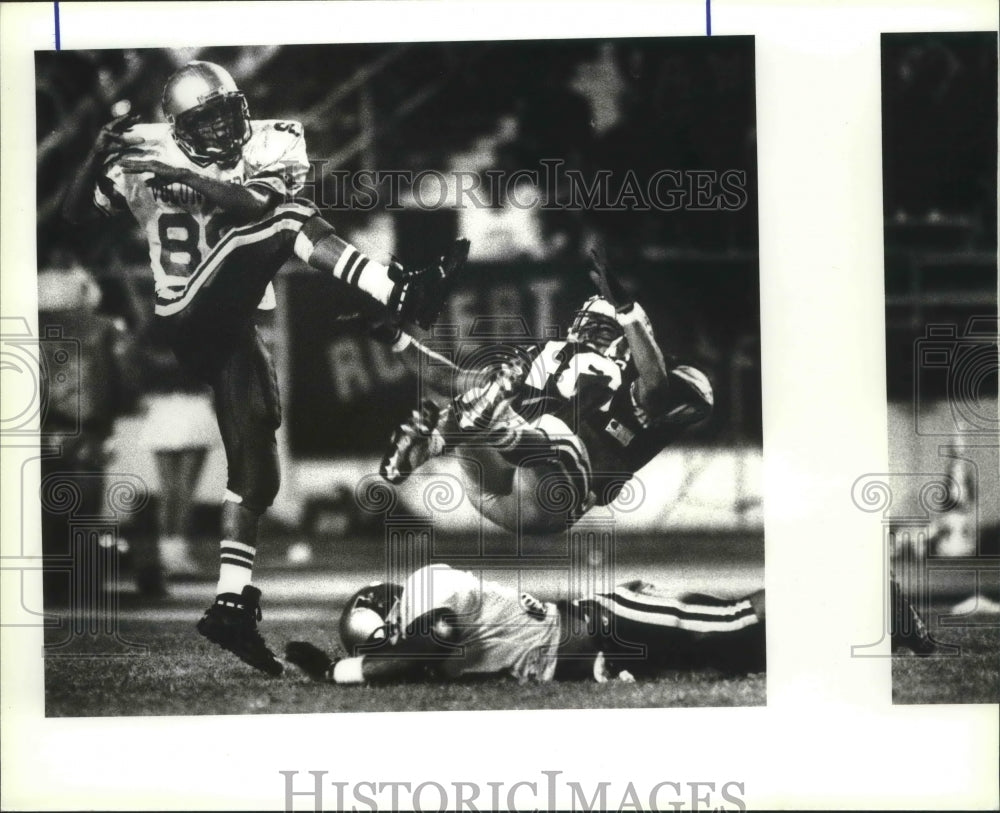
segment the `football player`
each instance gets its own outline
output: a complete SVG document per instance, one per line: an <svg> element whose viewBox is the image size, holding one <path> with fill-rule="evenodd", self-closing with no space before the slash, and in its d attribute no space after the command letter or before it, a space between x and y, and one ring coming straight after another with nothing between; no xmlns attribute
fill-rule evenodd
<svg viewBox="0 0 1000 813"><path fill-rule="evenodd" d="M285 261L295 257L332 276L347 299L359 291L392 322L427 326L435 319L468 249L463 240L437 265L417 270L379 264L340 238L310 203L296 198L309 168L302 125L294 120L251 120L246 99L228 72L214 63L193 61L168 78L161 98L166 124L139 124L134 115L123 114L104 127L69 189L62 210L71 223L96 215L129 211L146 236L155 286L155 313L158 324L182 365L211 387L227 458L228 480L224 502L217 597L197 626L200 633L266 674L279 675L283 669L258 632L260 590L251 585L260 515L271 505L280 484L275 434L281 418L275 371L253 320L257 308L273 308L272 280Z"/></svg>
<svg viewBox="0 0 1000 813"><path fill-rule="evenodd" d="M764 672L766 668L766 613L763 589L734 600L696 593L674 596L638 579L579 599L544 602L525 592L443 564L432 564L413 572L402 585L384 582L369 585L352 594L341 614L338 627L340 642L333 655L308 642L294 641L286 646L285 658L314 680L342 684L411 681L442 681L489 676L507 676L520 682L583 679L593 680L652 678L672 670L712 669L732 675ZM893 650L905 646L926 657L937 649L917 611L898 593L894 582L891 621Z"/></svg>
<svg viewBox="0 0 1000 813"><path fill-rule="evenodd" d="M505 675L521 682L559 680L652 677L671 669L712 668L737 675L765 670L765 607L763 590L734 601L703 595L673 597L640 580L619 585L609 592L569 601L544 602L522 591L440 563L415 570L402 585L379 583L360 589L349 600L340 618L339 631L344 653L332 656L307 642L290 642L285 657L313 679L341 684L417 680L448 680L491 675Z"/></svg>
<svg viewBox="0 0 1000 813"><path fill-rule="evenodd" d="M540 535L563 529L594 506L612 503L629 479L688 427L710 415L714 394L706 376L692 365L666 363L642 306L631 298L597 256L591 275L599 291L576 314L565 341L551 341L525 358L512 357L481 386L471 386L445 406L426 399L418 412L396 430L379 471L388 482L398 485L427 460L447 453L459 458L474 503L487 518L508 530ZM421 356L432 356L440 370L443 359L403 332L397 332L393 349L417 367ZM452 366L451 373L475 377L475 372L463 373Z"/></svg>

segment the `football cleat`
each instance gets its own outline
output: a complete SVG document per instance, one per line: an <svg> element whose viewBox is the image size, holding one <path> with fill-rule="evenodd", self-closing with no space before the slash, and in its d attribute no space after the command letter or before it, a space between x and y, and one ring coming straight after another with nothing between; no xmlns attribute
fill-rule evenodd
<svg viewBox="0 0 1000 813"><path fill-rule="evenodd" d="M231 652L247 664L272 676L280 676L283 671L282 665L265 643L257 628L257 623L262 617L259 603L261 591L253 586L248 585L243 588L242 594L224 593L219 595L197 623L197 630L210 641Z"/></svg>
<svg viewBox="0 0 1000 813"><path fill-rule="evenodd" d="M904 596L901 588L897 581L891 580L891 645L893 650L903 647L911 649L915 654L923 656L930 655L936 651L937 645L931 637L924 621L918 612Z"/></svg>
<svg viewBox="0 0 1000 813"><path fill-rule="evenodd" d="M389 484L398 485L405 481L415 469L427 462L430 458L440 455L444 450L444 438L437 429L442 414L440 409L432 400L426 399L422 402L420 411L413 411L409 420L402 424L394 431L387 450L381 461L379 473Z"/></svg>
<svg viewBox="0 0 1000 813"><path fill-rule="evenodd" d="M411 322L424 329L429 329L441 313L445 302L453 289L467 258L471 243L465 239L455 240L450 252L435 263L423 268L408 270L397 262L391 264L389 270L390 279L395 283L395 290L388 306L393 320L397 324Z"/></svg>

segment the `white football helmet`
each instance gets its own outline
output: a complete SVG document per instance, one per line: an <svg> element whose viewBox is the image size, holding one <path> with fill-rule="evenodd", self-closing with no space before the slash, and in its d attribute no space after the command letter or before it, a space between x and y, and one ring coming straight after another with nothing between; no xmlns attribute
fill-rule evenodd
<svg viewBox="0 0 1000 813"><path fill-rule="evenodd" d="M342 645L349 655L355 655L358 647L384 640L388 637L387 619L391 610L402 594L403 586L390 582L377 582L368 585L355 592L348 600L340 618L338 628Z"/></svg>
<svg viewBox="0 0 1000 813"><path fill-rule="evenodd" d="M630 353L623 329L618 321L615 307L607 299L595 294L587 300L577 312L567 334L567 341L585 344L605 356L616 361L626 362L629 358Z"/></svg>
<svg viewBox="0 0 1000 813"><path fill-rule="evenodd" d="M199 165L218 164L224 167L234 166L241 157L243 147L251 136L250 118L247 101L230 74L218 64L194 60L181 68L168 79L163 91L162 104L164 115L172 126L175 140L188 157Z"/></svg>

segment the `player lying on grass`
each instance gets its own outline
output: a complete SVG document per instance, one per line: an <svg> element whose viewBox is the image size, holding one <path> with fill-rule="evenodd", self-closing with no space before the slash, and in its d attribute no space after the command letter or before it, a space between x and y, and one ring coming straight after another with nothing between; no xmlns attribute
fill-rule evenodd
<svg viewBox="0 0 1000 813"><path fill-rule="evenodd" d="M286 659L317 681L342 684L417 681L442 681L498 676L527 681L654 678L673 670L713 669L730 675L765 671L765 599L763 589L733 601L702 594L673 596L646 582L632 581L582 599L543 602L522 591L440 563L416 570L402 585L382 582L362 587L348 601L338 622L340 644L333 655L308 642L290 642L286 649ZM892 649L906 647L923 656L936 651L923 622L894 580L891 610Z"/></svg>
<svg viewBox="0 0 1000 813"><path fill-rule="evenodd" d="M136 116L122 115L104 127L68 191L62 211L75 224L101 214L130 213L146 236L155 287L155 320L182 365L211 388L227 459L228 481L223 505L219 579L216 599L198 623L198 632L260 670L277 676L283 668L258 633L260 591L250 584L256 551L259 519L278 493L279 473L275 432L281 421L275 370L254 322L255 310L273 306L272 280L286 261L296 257L331 277L331 317L344 300L371 302L392 324L430 325L437 316L468 250L467 241L457 241L450 256L422 270L374 262L342 239L309 202L297 198L309 170L302 125L297 121L251 120L246 99L226 70L210 62L189 62L167 80L161 101L167 124L138 124Z"/></svg>
<svg viewBox="0 0 1000 813"><path fill-rule="evenodd" d="M526 593L445 565L431 565L413 572L402 585L381 582L361 589L351 597L341 616L338 631L347 656L331 656L309 642L290 642L285 657L314 680L336 683L368 683L404 681L441 681L490 676L509 676L522 682L579 679L605 680L655 676L671 669L713 668L737 675L765 670L765 623L763 590L734 601L703 595L672 597L639 580L617 586L611 591L572 601L543 602Z"/></svg>
<svg viewBox="0 0 1000 813"><path fill-rule="evenodd" d="M397 333L394 348L411 366L419 369L422 358L431 358L446 388L457 380L478 378L484 383L467 387L449 401L425 400L411 419L396 430L379 471L389 483L399 484L430 459L447 453L459 459L474 503L484 516L507 530L534 533L553 533L576 521L592 507L612 503L628 480L688 427L710 415L714 397L707 377L693 366L665 361L643 308L631 298L597 257L591 275L600 293L586 301L576 314L565 341L551 341L522 357L512 356L496 370L460 371L404 333Z"/></svg>

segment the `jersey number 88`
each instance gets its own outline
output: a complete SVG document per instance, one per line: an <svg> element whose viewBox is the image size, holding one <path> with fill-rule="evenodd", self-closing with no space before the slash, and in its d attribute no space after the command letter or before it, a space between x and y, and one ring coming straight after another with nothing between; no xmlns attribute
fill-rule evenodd
<svg viewBox="0 0 1000 813"><path fill-rule="evenodd" d="M162 213L158 220L158 233L160 245L160 265L166 273L178 276L188 276L203 262L200 247L201 225L191 213L185 212ZM207 220L204 227L205 243L210 250L220 241L225 224L222 218L216 215Z"/></svg>

